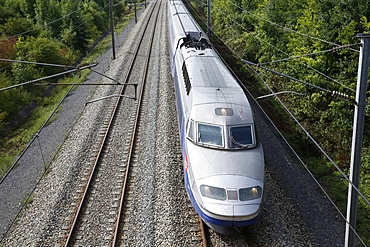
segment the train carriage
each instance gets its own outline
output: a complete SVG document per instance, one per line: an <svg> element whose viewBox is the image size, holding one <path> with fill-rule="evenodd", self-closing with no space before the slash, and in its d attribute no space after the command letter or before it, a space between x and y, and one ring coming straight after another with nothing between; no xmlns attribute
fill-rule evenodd
<svg viewBox="0 0 370 247"><path fill-rule="evenodd" d="M264 192L264 157L262 145L258 139L252 110L244 92L213 48L209 41L181 1L170 1L168 9L169 29L169 37L172 73L175 85L176 105L178 114L180 137L183 159L185 187L194 208L204 221L217 232L224 234L231 234L255 222L261 210Z"/></svg>

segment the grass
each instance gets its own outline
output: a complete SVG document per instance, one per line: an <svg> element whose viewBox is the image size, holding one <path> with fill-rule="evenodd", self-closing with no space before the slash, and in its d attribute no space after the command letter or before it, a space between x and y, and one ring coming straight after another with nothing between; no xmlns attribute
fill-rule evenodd
<svg viewBox="0 0 370 247"><path fill-rule="evenodd" d="M347 181L338 170L335 169L331 163L327 162L322 158L315 157L311 157L306 162L309 168L320 182L327 190L328 193L332 199L338 207L342 214L346 217L347 205L348 183ZM357 230L359 234L364 241L367 246L370 246L370 207L359 195L358 199L357 218ZM359 188L362 193L368 198L370 194L370 175L368 171L369 163L365 161L362 165L361 170L361 180ZM348 176L349 172L348 169L343 172Z"/></svg>
<svg viewBox="0 0 370 247"><path fill-rule="evenodd" d="M33 196L32 195L28 197L22 201L22 204L26 210L33 201Z"/></svg>
<svg viewBox="0 0 370 247"><path fill-rule="evenodd" d="M24 150L29 142L30 142L35 135L45 123L70 88L66 86L61 87L56 87L50 96L39 100L38 106L18 129L9 134L6 138L2 143L0 150L0 176L2 177L8 169L15 161L17 156L21 154L22 150ZM56 115L52 115L55 116L48 121L47 124L49 124L54 120ZM65 81L72 80L76 81L74 79L70 78Z"/></svg>

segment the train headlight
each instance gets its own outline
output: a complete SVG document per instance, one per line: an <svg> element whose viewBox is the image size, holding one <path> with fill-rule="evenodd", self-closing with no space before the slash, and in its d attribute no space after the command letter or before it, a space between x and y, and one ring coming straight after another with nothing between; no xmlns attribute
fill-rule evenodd
<svg viewBox="0 0 370 247"><path fill-rule="evenodd" d="M259 186L255 186L255 187L239 189L239 197L240 201L245 201L257 199L261 197L262 195L262 188Z"/></svg>
<svg viewBox="0 0 370 247"><path fill-rule="evenodd" d="M226 190L222 188L219 188L205 185L201 185L200 188L200 189L202 196L218 200L226 200Z"/></svg>

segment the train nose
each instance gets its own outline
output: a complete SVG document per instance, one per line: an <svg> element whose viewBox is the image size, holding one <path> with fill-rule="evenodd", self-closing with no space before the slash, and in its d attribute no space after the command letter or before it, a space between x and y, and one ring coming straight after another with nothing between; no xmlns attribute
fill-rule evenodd
<svg viewBox="0 0 370 247"><path fill-rule="evenodd" d="M203 203L202 207L211 214L217 215L225 220L234 221L244 221L252 219L256 217L260 211L260 203L244 205L230 205L225 204L225 205L214 203L206 202L204 203Z"/></svg>

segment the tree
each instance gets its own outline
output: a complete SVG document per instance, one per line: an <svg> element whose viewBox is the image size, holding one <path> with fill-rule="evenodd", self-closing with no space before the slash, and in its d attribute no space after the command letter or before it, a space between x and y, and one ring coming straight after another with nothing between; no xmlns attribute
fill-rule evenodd
<svg viewBox="0 0 370 247"><path fill-rule="evenodd" d="M370 0L345 1L327 0L320 1L314 0L270 0L266 1L260 0L249 1L245 0L232 0L228 1L214 0L212 14L214 30L230 47L246 60L264 64L269 68L329 90L346 93L353 98L357 74L358 53L348 49L307 56L306 54L311 54L336 47L333 43L342 44L355 44L360 42L356 34L370 30L368 19L370 15ZM275 92L284 91L293 91L305 94L305 96L284 95L280 96L288 107L327 151L331 153L348 152L351 135L352 112L353 106L347 101L332 97L325 93L311 87L265 72L260 75ZM298 58L277 62L272 62L291 57ZM370 127L365 127L365 132L370 134ZM370 143L370 137L365 139Z"/></svg>
<svg viewBox="0 0 370 247"><path fill-rule="evenodd" d="M94 1L87 1L83 3L83 8L84 16L83 18L85 22L91 24L87 26L88 30L86 30L90 33L91 37L95 38L100 36L103 32L107 31L109 27L109 18L108 14L106 10L108 8L108 4L106 4L104 8L100 6Z"/></svg>
<svg viewBox="0 0 370 247"><path fill-rule="evenodd" d="M17 57L20 60L43 63L63 65L67 65L71 60L70 56L68 52L66 52L67 48L61 43L48 38L36 37L29 37L25 39L18 41L16 45ZM49 66L42 66L34 64L14 63L12 69L13 74L15 79L18 83L29 81L38 78L43 77L57 73L61 72L64 68ZM26 89L32 92L38 91L31 86L27 86Z"/></svg>
<svg viewBox="0 0 370 247"><path fill-rule="evenodd" d="M0 92L0 131L4 125L8 123L8 121L20 111L25 105L29 103L30 98L30 94L22 88L16 88ZM0 88L4 88L13 85L13 82L4 73L0 73ZM0 133L1 135L1 130Z"/></svg>
<svg viewBox="0 0 370 247"><path fill-rule="evenodd" d="M89 32L89 28L94 24L92 23L87 23L84 17L83 8L79 1L69 0L62 0L60 6L61 4L61 14L64 16L61 27L62 29L61 33L62 41L68 46L73 49L84 53L88 49L89 40L91 36Z"/></svg>
<svg viewBox="0 0 370 247"><path fill-rule="evenodd" d="M59 1L53 0L36 0L35 7L35 11L36 15L35 16L36 22L38 26L42 31L42 36L45 37L58 37L61 31L61 18L62 16L61 11L61 7Z"/></svg>
<svg viewBox="0 0 370 247"><path fill-rule="evenodd" d="M32 36L36 37L40 33L36 29L33 23L33 21L27 18L21 17L12 17L7 19L6 24L5 22L3 26L0 26L0 31L3 35L8 36Z"/></svg>
<svg viewBox="0 0 370 247"><path fill-rule="evenodd" d="M8 18L16 16L15 15L14 10L10 9L2 4L0 0L1 5L0 3L0 25L2 25L7 22Z"/></svg>
<svg viewBox="0 0 370 247"><path fill-rule="evenodd" d="M0 42L0 56L1 58L14 60L16 57L15 44L17 39L14 36L13 38L5 39L1 39ZM11 68L11 63L3 61L0 61L0 71L10 72Z"/></svg>

